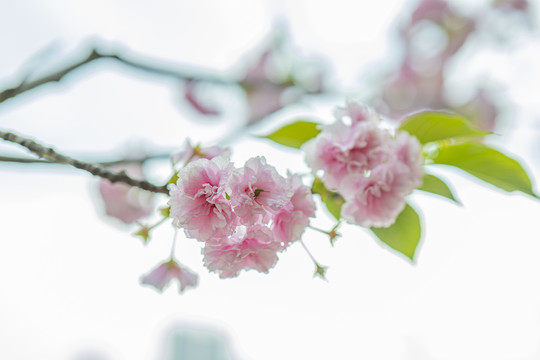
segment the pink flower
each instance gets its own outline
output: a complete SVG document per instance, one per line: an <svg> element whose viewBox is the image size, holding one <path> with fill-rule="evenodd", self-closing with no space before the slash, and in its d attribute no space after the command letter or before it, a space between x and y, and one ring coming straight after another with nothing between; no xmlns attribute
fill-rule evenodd
<svg viewBox="0 0 540 360"><path fill-rule="evenodd" d="M203 250L205 266L211 271L217 272L221 278L225 278L236 277L241 270L253 269L262 272L266 273L274 266L278 259L277 252L280 248L280 244L274 240L272 232L269 228L261 224L256 224L249 227L243 226L239 226L231 237L225 238L218 242L207 243Z"/></svg>
<svg viewBox="0 0 540 360"><path fill-rule="evenodd" d="M324 171L322 179L328 189L339 190L345 177L354 174L362 174L366 171L371 169L385 159L390 140L390 134L380 128L376 121L363 121L355 123L349 126L338 120L334 124L324 127L321 133L315 138L305 143L302 148L306 152L306 163L316 172L320 170Z"/></svg>
<svg viewBox="0 0 540 360"><path fill-rule="evenodd" d="M99 191L104 203L106 214L116 218L126 223L132 223L151 214L153 210L153 194L144 190L121 183L112 183L108 180L102 178L99 183ZM128 175L138 178L143 178L142 168L140 164L130 164L120 167L116 167L116 169L126 171Z"/></svg>
<svg viewBox="0 0 540 360"><path fill-rule="evenodd" d="M388 227L394 222L398 214L402 211L405 206L405 191L406 187L400 180L402 176L407 174L407 169L405 165L398 161L393 161L382 164L371 172L370 176L359 175L354 177L349 177L345 188L341 194L347 200L342 208L341 215L348 222L367 227Z"/></svg>
<svg viewBox="0 0 540 360"><path fill-rule="evenodd" d="M370 121L379 122L379 116L372 109L368 107L364 104L357 100L352 99L347 101L346 107L337 107L334 111L334 115L337 120L344 122L345 118L349 118L352 123L356 123L364 121Z"/></svg>
<svg viewBox="0 0 540 360"><path fill-rule="evenodd" d="M289 186L293 193L290 202L279 211L273 218L273 224L272 228L275 239L280 242L283 248L287 248L288 244L299 239L303 233L306 227L309 223L309 218L315 216L315 204L310 188L303 184L300 176L295 174L289 174L288 180Z"/></svg>
<svg viewBox="0 0 540 360"><path fill-rule="evenodd" d="M393 141L391 151L393 151L399 161L408 168L407 175L403 177L399 180L405 184L405 192L408 194L421 185L422 185L424 173L423 170L423 160L421 144L418 141L416 137L410 135L406 132L400 130L396 135Z"/></svg>
<svg viewBox="0 0 540 360"><path fill-rule="evenodd" d="M217 157L212 160L200 159L190 163L178 172L179 178L176 185L170 185L170 193L171 197L168 203L171 207L170 215L175 226L183 227L187 235L202 241L206 241L211 238L229 235L233 232L236 220L227 193L229 179L234 170L232 164L227 157Z"/></svg>
<svg viewBox="0 0 540 360"><path fill-rule="evenodd" d="M264 157L256 157L248 160L243 168L233 174L231 178L231 201L235 214L241 218L244 225L249 225L259 221L265 223L268 221L270 216L275 214L281 210L289 201L292 195L292 191L288 187L286 179L279 175L274 167L267 164Z"/></svg>
<svg viewBox="0 0 540 360"><path fill-rule="evenodd" d="M394 223L396 218L405 206L405 197L422 184L423 175L421 149L420 145L416 139L404 132L399 132L388 150L390 155L386 161L376 166L369 172L362 175L348 176L344 182L340 192L346 201L342 208L342 217L349 222L367 227L387 227Z"/></svg>
<svg viewBox="0 0 540 360"><path fill-rule="evenodd" d="M141 283L152 286L160 292L163 292L164 288L168 286L173 279L177 279L179 283L179 292L182 293L187 287L195 287L198 283L198 275L185 267L181 267L175 260L172 259L159 265L149 273L141 278Z"/></svg>
<svg viewBox="0 0 540 360"><path fill-rule="evenodd" d="M198 112L203 115L217 115L221 114L215 109L201 102L197 95L196 87L199 82L193 80L189 80L185 82L184 94L185 100Z"/></svg>
<svg viewBox="0 0 540 360"><path fill-rule="evenodd" d="M230 150L222 148L218 146L204 147L200 147L199 145L193 146L187 138L184 145L184 149L172 155L171 159L174 164L181 163L188 163L199 159L204 158L209 160L215 157L223 155L224 156L230 156Z"/></svg>

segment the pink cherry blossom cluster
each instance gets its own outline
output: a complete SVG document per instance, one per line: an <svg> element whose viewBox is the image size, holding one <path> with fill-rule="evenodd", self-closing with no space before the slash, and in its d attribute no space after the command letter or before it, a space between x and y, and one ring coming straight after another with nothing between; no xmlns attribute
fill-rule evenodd
<svg viewBox="0 0 540 360"><path fill-rule="evenodd" d="M422 184L423 172L422 166L423 162L420 145L416 138L405 132L398 132L394 134L383 128L377 114L356 101L348 101L346 108L338 108L335 112L336 122L330 125L324 126L318 136L303 145L307 162L316 174L322 173L321 178L326 187L330 190L337 191L345 200L341 214L342 218L351 223L367 227L389 227L405 207L405 197Z"/></svg>
<svg viewBox="0 0 540 360"><path fill-rule="evenodd" d="M235 168L228 156L221 155L210 159L200 158L189 163L179 171L176 185L170 184L170 215L175 226L183 228L187 236L204 242L204 262L208 269L218 273L221 278L236 277L241 270L254 269L261 272L268 272L278 260L277 253L284 250L292 242L300 238L311 217L315 216L315 206L309 187L305 186L298 175L289 174L286 178L278 174L277 170L266 162L265 157L255 157L248 160L242 168Z"/></svg>

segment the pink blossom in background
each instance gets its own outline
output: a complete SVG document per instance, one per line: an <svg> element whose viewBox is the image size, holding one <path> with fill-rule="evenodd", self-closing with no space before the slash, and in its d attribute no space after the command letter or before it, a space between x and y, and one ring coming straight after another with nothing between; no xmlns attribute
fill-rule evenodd
<svg viewBox="0 0 540 360"><path fill-rule="evenodd" d="M155 288L161 293L170 283L174 279L178 280L179 284L179 292L182 293L187 287L195 287L198 283L198 275L185 267L179 265L175 260L172 259L161 264L145 275L141 279L141 284L149 285Z"/></svg>
<svg viewBox="0 0 540 360"><path fill-rule="evenodd" d="M154 209L153 203L154 195L147 191L121 183L112 183L105 179L100 179L99 184L99 192L104 203L105 211L107 215L118 219L125 223L132 223L151 214ZM126 171L127 174L135 178L143 179L143 173L141 164L127 164L120 167L115 167L112 169Z"/></svg>
<svg viewBox="0 0 540 360"><path fill-rule="evenodd" d="M274 216L272 221L273 225L272 228L275 239L281 243L284 249L292 242L300 239L306 227L309 223L309 218L314 217L316 208L312 193L310 188L304 185L300 176L296 174L289 174L287 179L289 186L293 193L289 203L285 206Z"/></svg>
<svg viewBox="0 0 540 360"><path fill-rule="evenodd" d="M495 104L495 100L490 96L488 92L480 88L473 97L473 98L466 103L454 109L459 113L463 115L476 124L480 128L484 130L491 131L495 130L497 123L497 119L499 115L499 109Z"/></svg>
<svg viewBox="0 0 540 360"><path fill-rule="evenodd" d="M182 163L183 164L203 158L210 160L215 157L223 155L224 156L230 156L230 150L227 148L223 148L219 146L203 147L198 146L200 145L193 146L189 140L190 139L186 139L185 143L182 150L172 155L171 159L174 164Z"/></svg>
<svg viewBox="0 0 540 360"><path fill-rule="evenodd" d="M288 186L286 179L281 176L274 167L266 163L266 158L258 156L250 159L245 163L244 167L233 173L230 184L231 190L230 197L235 214L240 217L244 225L249 225L258 221L264 223L268 222L269 217L280 211L290 200L292 193Z"/></svg>
<svg viewBox="0 0 540 360"><path fill-rule="evenodd" d="M283 98L283 94L287 87L269 82L257 85L256 87L251 88L245 87L248 105L249 118L247 123L251 124L256 123L266 116L275 112L289 103L294 102L290 98L288 102Z"/></svg>
<svg viewBox="0 0 540 360"><path fill-rule="evenodd" d="M170 184L170 199L168 203L171 207L170 214L174 225L184 228L187 236L206 242L209 238L230 235L234 229L236 219L227 196L229 180L234 170L233 165L227 157L221 156L211 160L200 159L190 163L179 171L177 185Z"/></svg>
<svg viewBox="0 0 540 360"><path fill-rule="evenodd" d="M209 116L210 115L219 115L219 112L215 109L202 103L200 99L197 96L196 90L198 82L194 80L187 80L185 83L184 92L184 96L186 101L198 112L203 115Z"/></svg>
<svg viewBox="0 0 540 360"><path fill-rule="evenodd" d="M266 274L276 263L278 259L277 252L280 248L279 242L275 241L272 232L267 226L260 224L255 224L248 227L242 225L238 227L232 236L217 241L206 243L205 248L203 250L205 266L211 271L217 272L221 278L225 278L236 277L241 270L253 269Z"/></svg>
<svg viewBox="0 0 540 360"><path fill-rule="evenodd" d="M322 179L328 189L339 191L342 181L348 176L354 174L362 174L384 160L390 140L390 133L381 129L377 121L363 121L347 125L338 119L335 123L324 127L317 137L305 143L302 147L306 154L306 161L315 173L320 170L324 171Z"/></svg>

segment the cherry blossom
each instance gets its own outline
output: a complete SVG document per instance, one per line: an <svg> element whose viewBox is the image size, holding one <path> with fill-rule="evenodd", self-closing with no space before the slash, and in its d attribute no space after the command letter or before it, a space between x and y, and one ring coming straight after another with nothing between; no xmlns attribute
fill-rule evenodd
<svg viewBox="0 0 540 360"><path fill-rule="evenodd" d="M265 157L254 157L245 162L244 167L235 172L232 176L230 185L231 189L231 203L234 209L235 214L241 218L244 225L249 225L259 221L264 223L268 222L269 217L277 213L289 202L293 192L288 187L286 179L281 176L274 167L266 163Z"/></svg>
<svg viewBox="0 0 540 360"><path fill-rule="evenodd" d="M171 197L168 203L171 207L170 214L174 225L184 228L187 236L195 238L201 241L205 241L213 237L225 236L231 234L234 229L235 218L227 192L229 184L229 179L234 170L233 166L227 157L220 156L212 159L200 159L190 163L179 171L177 185L170 184L170 193Z"/></svg>
<svg viewBox="0 0 540 360"><path fill-rule="evenodd" d="M125 223L132 223L151 214L154 208L153 203L153 194L144 190L121 183L112 183L108 180L102 178L99 182L99 192L104 202L105 213L120 220ZM128 175L136 177L143 178L142 166L139 164L128 164L121 167L115 167L115 169L125 171Z"/></svg>
<svg viewBox="0 0 540 360"><path fill-rule="evenodd" d="M218 156L230 156L230 150L219 146L202 147L198 145L193 146L189 140L190 139L186 139L184 146L182 150L172 155L171 159L174 164L181 163L187 163L203 158L210 160L211 159Z"/></svg>
<svg viewBox="0 0 540 360"><path fill-rule="evenodd" d="M141 278L141 284L149 285L155 288L161 293L170 283L174 279L178 280L179 284L179 292L181 293L189 287L195 287L198 283L198 275L194 273L186 267L182 266L173 259L172 259L159 265Z"/></svg>
<svg viewBox="0 0 540 360"><path fill-rule="evenodd" d="M237 227L236 231L232 236L213 242L208 242L203 250L205 266L210 270L218 273L221 278L225 278L236 277L241 270L253 269L266 274L276 263L278 259L277 254L281 246L279 242L275 241L271 230L266 226L262 224L255 224L248 227L242 225Z"/></svg>
<svg viewBox="0 0 540 360"><path fill-rule="evenodd" d="M358 122L351 125L344 124L340 119L333 124L324 126L321 133L315 138L305 143L302 148L306 154L306 161L315 173L321 169L325 172L322 178L326 186L330 189L339 191L342 181L351 174L360 174L372 168L384 160L391 137L389 131L383 131L375 121L368 121Z"/></svg>
<svg viewBox="0 0 540 360"><path fill-rule="evenodd" d="M309 218L314 217L316 208L310 188L304 185L300 176L296 174L289 174L288 179L288 184L293 193L289 203L280 210L273 218L273 224L272 228L275 239L281 243L284 249L292 242L300 239L306 227L309 223Z"/></svg>

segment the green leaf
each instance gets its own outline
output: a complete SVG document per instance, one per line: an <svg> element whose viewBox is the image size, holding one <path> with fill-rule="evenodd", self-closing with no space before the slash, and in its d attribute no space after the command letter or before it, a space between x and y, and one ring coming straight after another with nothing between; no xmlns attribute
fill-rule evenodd
<svg viewBox="0 0 540 360"><path fill-rule="evenodd" d="M321 179L316 177L312 185L312 192L320 195L322 201L326 206L331 215L338 220L340 220L342 206L345 201L341 195L336 192L331 191L326 188Z"/></svg>
<svg viewBox="0 0 540 360"><path fill-rule="evenodd" d="M398 129L406 131L410 134L416 136L420 142L423 144L439 140L461 137L476 137L490 134L477 128L465 118L459 115L441 112L421 112L408 117L401 125Z"/></svg>
<svg viewBox="0 0 540 360"><path fill-rule="evenodd" d="M417 189L419 190L435 194L441 196L445 197L459 204L461 203L456 199L451 190L445 182L441 179L433 175L429 174L425 174L423 178L423 182L422 186Z"/></svg>
<svg viewBox="0 0 540 360"><path fill-rule="evenodd" d="M420 218L414 209L407 204L403 211L398 216L394 224L386 228L371 228L371 231L383 242L395 250L405 255L411 260L413 260L416 249L421 237L421 229Z"/></svg>
<svg viewBox="0 0 540 360"><path fill-rule="evenodd" d="M298 149L307 141L317 136L321 130L317 129L318 123L307 121L296 121L296 122L286 125L273 133L262 137L264 137L282 145Z"/></svg>
<svg viewBox="0 0 540 360"><path fill-rule="evenodd" d="M475 142L463 142L459 143L441 144L432 159L434 163L455 166L480 179L508 192L515 191L519 191L537 197L534 193L531 182L527 174L520 164L515 160L496 150L484 144Z"/></svg>

